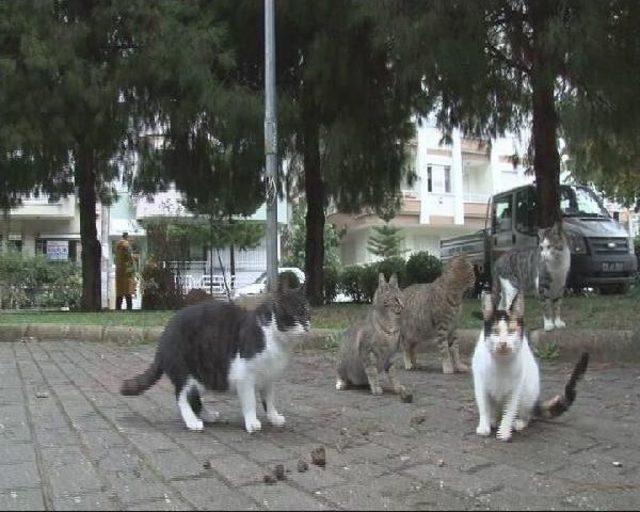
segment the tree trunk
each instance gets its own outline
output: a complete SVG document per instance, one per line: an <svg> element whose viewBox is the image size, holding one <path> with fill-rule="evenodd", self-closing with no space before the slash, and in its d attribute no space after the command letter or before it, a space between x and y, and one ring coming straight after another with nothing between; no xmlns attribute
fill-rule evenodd
<svg viewBox="0 0 640 512"><path fill-rule="evenodd" d="M529 3L533 33L533 41L531 71L532 99L534 164L538 204L538 223L540 227L550 227L561 218L559 206L559 193L560 161L557 143L558 118L554 98L554 86L557 74L555 60L552 51L545 47L545 38L553 12L554 2L547 0L535 0Z"/></svg>
<svg viewBox="0 0 640 512"><path fill-rule="evenodd" d="M97 237L96 190L96 173L94 159L89 155L82 155L79 159L80 167L77 174L78 181L81 243L82 251L81 257L82 267L82 287L81 310L86 311L101 311L101 275L100 271L101 253L101 247Z"/></svg>
<svg viewBox="0 0 640 512"><path fill-rule="evenodd" d="M311 305L322 305L324 301L323 283L324 251L324 236L325 214L324 210L325 194L325 187L320 166L319 127L316 118L315 107L310 99L310 94L306 90L303 116L305 120L305 125L303 129L303 141L304 181L307 206L306 219L305 265L306 283L306 294Z"/></svg>
<svg viewBox="0 0 640 512"><path fill-rule="evenodd" d="M235 248L233 243L230 243L229 248L229 254L230 262L229 260L230 270L231 288L235 290L235 277L236 273L235 264Z"/></svg>

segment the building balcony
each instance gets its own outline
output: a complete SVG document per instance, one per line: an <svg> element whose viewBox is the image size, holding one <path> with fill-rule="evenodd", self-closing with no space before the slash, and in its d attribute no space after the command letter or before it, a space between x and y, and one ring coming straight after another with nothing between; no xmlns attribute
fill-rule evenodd
<svg viewBox="0 0 640 512"><path fill-rule="evenodd" d="M74 219L76 212L76 200L75 195L70 195L53 201L46 195L40 195L38 198L32 197L22 199L22 204L18 207L10 210L10 216L15 219L40 219L63 220Z"/></svg>

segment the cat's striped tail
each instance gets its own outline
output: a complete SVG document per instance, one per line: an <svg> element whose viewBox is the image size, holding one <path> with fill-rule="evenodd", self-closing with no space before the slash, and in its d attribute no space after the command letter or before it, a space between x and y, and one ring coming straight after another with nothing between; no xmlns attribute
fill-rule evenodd
<svg viewBox="0 0 640 512"><path fill-rule="evenodd" d="M154 385L159 380L163 373L157 357L156 357L150 367L141 374L131 379L125 380L121 386L120 393L125 396L134 396L139 395Z"/></svg>
<svg viewBox="0 0 640 512"><path fill-rule="evenodd" d="M556 417L566 412L574 401L576 396L576 385L578 380L583 376L587 369L589 358L589 354L584 352L575 367L567 384L563 395L559 395L543 403L538 402L534 408L534 415L543 418L551 418Z"/></svg>

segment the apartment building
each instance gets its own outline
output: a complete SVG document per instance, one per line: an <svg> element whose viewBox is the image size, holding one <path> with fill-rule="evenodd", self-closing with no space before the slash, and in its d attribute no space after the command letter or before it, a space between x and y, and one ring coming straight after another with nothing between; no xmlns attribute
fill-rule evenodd
<svg viewBox="0 0 640 512"><path fill-rule="evenodd" d="M474 232L484 227L487 201L491 195L532 181L533 177L525 175L523 166L515 164L514 155L524 153L525 143L514 136L501 137L491 141L490 145L478 140L464 138L458 130L453 131L451 144L441 144L442 133L429 119L417 127L417 135L411 146L417 178L411 186L406 183L402 185L402 206L400 212L389 224L401 228L404 236L403 247L408 255L414 252L426 250L439 257L440 239ZM347 265L373 262L377 258L367 250L367 244L375 226L381 226L385 222L372 212L365 212L355 215L345 215L331 208L326 219L339 228L347 228L341 243L342 264Z"/></svg>

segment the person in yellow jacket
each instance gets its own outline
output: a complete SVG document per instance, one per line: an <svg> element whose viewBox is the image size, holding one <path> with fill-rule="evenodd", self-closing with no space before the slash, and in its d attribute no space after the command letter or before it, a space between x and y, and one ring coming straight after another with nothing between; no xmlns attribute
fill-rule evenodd
<svg viewBox="0 0 640 512"><path fill-rule="evenodd" d="M135 281L134 277L135 271L135 263L130 244L128 240L128 233L124 232L121 238L116 245L115 253L116 277L116 310L121 310L123 296L126 300L127 311L132 309L132 297L135 293Z"/></svg>

